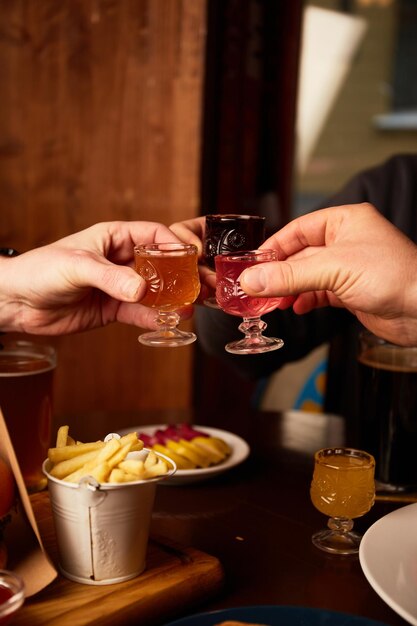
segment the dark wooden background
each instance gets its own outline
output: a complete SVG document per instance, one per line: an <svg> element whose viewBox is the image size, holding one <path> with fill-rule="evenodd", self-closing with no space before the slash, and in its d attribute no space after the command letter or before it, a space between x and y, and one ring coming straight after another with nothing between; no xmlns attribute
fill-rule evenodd
<svg viewBox="0 0 417 626"><path fill-rule="evenodd" d="M0 7L0 243L24 251L50 242L102 220L153 220L167 224L205 212L262 212L262 197L275 193L276 208L269 217L278 224L286 220L290 200L299 28L302 2L261 0L2 0ZM56 381L55 414L70 416L94 410L144 411L158 409L184 409L206 401L207 383L216 384L211 362L193 346L174 350L145 348L137 343L138 329L115 325L97 331L52 339L59 353Z"/></svg>

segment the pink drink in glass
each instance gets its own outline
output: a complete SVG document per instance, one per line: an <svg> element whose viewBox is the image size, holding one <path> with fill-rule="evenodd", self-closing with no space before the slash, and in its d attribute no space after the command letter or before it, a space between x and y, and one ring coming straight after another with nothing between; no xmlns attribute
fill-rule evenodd
<svg viewBox="0 0 417 626"><path fill-rule="evenodd" d="M278 305L280 298L263 298L250 296L243 291L240 285L239 276L246 268L266 261L234 258L231 261L231 255L220 255L216 257L216 269L217 275L216 298L221 308L226 312L233 315L246 318L261 316L275 309Z"/></svg>
<svg viewBox="0 0 417 626"><path fill-rule="evenodd" d="M252 354L270 351L282 347L283 343L281 339L263 336L263 332L266 328L266 323L259 318L265 314L277 308L282 298L272 298L252 297L245 293L241 287L239 278L242 272L247 268L257 264L274 261L278 261L278 256L275 250L253 250L251 251L241 251L228 255L219 255L215 257L216 275L216 299L221 309L227 313L243 318L243 321L238 328L245 335L244 339L226 344L225 349L229 352L240 354Z"/></svg>

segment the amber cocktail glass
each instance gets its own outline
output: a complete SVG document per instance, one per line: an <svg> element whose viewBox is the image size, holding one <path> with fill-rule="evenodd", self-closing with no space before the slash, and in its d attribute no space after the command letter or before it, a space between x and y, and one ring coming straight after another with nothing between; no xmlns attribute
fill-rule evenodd
<svg viewBox="0 0 417 626"><path fill-rule="evenodd" d="M315 461L314 470L310 493L313 504L323 514L329 516L328 528L315 533L312 538L313 544L320 549L330 553L343 555L358 554L361 535L353 531L353 519L360 517L367 513L374 504L375 496L375 483L374 479L375 461L372 455L364 451L351 448L339 447L322 449L315 453Z"/></svg>
<svg viewBox="0 0 417 626"><path fill-rule="evenodd" d="M196 246L190 244L176 243L141 244L135 247L135 268L138 273L147 283L147 293L141 301L143 305L157 309L159 330L142 334L138 338L139 342L145 345L156 347L176 347L190 344L196 340L196 335L191 332L182 331L177 328L180 318L178 310L191 304L197 299L200 289L200 283L197 263L198 255L198 250Z"/></svg>

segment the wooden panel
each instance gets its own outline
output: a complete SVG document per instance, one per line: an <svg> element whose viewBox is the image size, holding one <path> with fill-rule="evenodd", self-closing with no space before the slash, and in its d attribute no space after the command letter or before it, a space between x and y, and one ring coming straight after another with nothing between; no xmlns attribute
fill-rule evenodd
<svg viewBox="0 0 417 626"><path fill-rule="evenodd" d="M41 245L100 221L142 219L170 223L199 213L199 189L201 102L205 49L205 0L3 0L0 11L0 207L2 219L0 245L10 245L22 251ZM136 329L115 326L86 334L58 339L59 365L57 376L56 411L61 414L100 408L184 407L189 406L193 347L171 350L147 349L138 345Z"/></svg>

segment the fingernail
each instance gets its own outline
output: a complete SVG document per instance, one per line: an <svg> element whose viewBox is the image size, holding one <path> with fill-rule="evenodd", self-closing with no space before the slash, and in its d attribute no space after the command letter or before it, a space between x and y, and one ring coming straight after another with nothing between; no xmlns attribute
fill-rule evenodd
<svg viewBox="0 0 417 626"><path fill-rule="evenodd" d="M260 292L264 290L266 286L266 278L264 270L261 268L254 268L245 270L242 278L245 286L256 292Z"/></svg>
<svg viewBox="0 0 417 626"><path fill-rule="evenodd" d="M142 286L142 281L137 278L132 278L125 283L122 289L122 291L126 298L133 301L137 299Z"/></svg>

